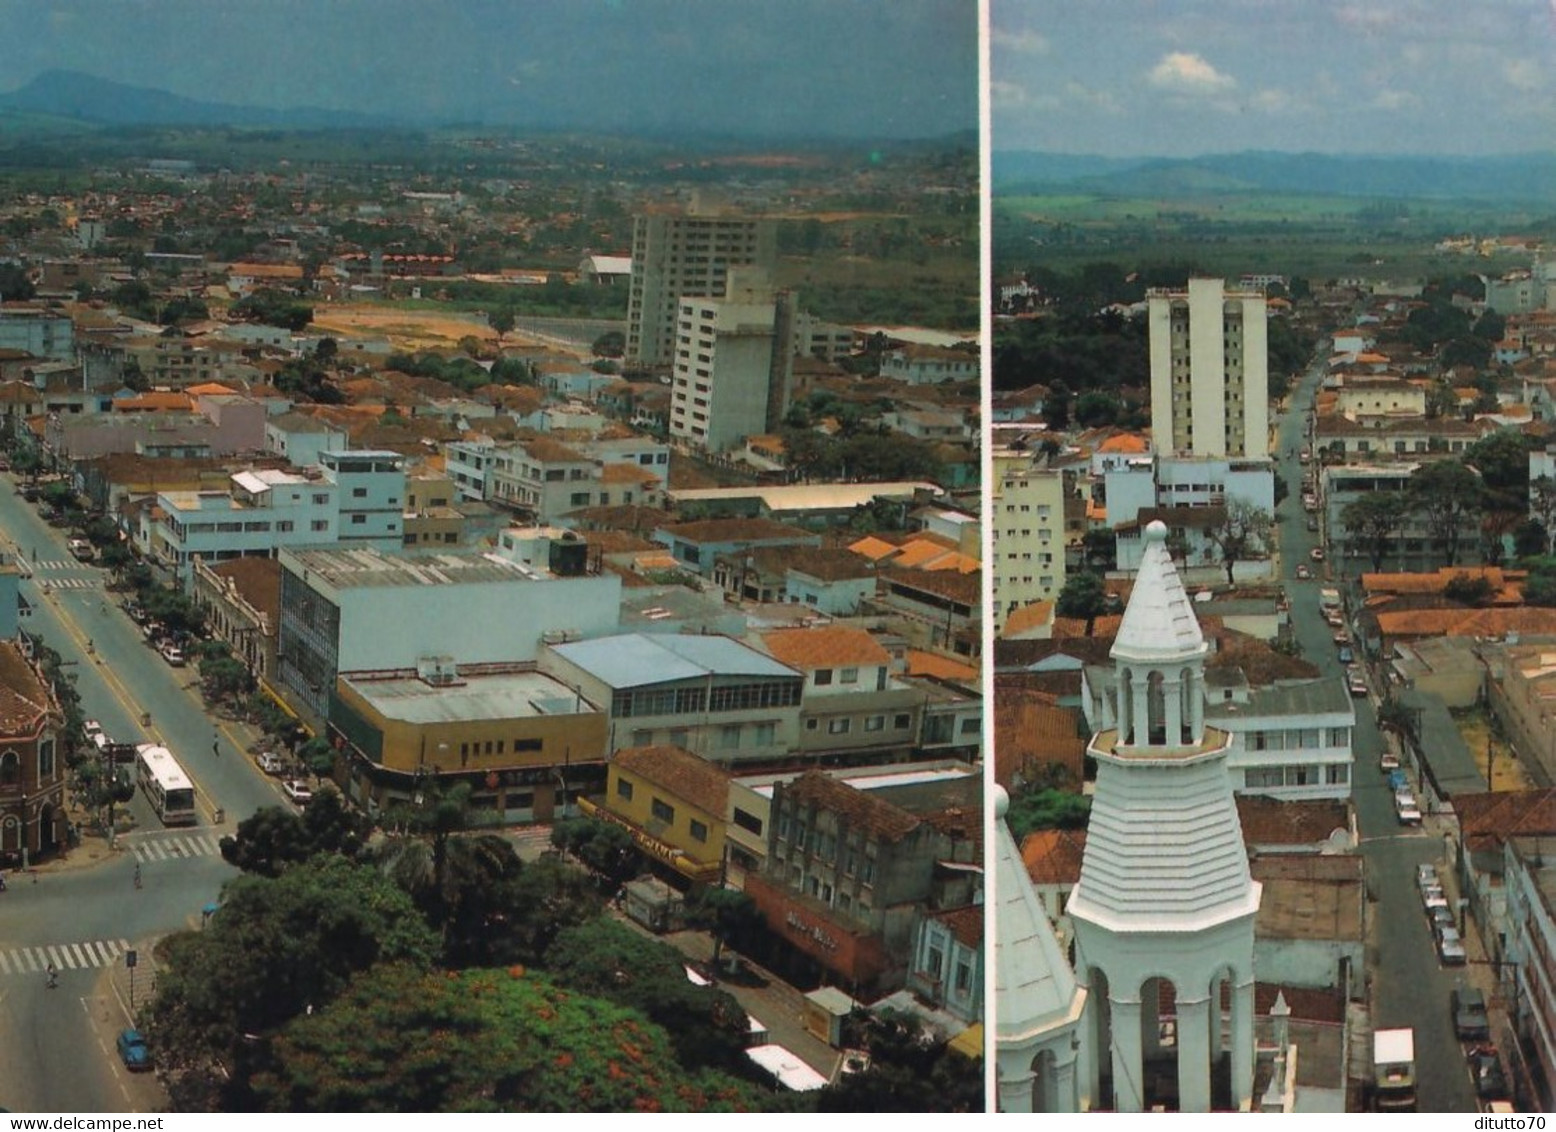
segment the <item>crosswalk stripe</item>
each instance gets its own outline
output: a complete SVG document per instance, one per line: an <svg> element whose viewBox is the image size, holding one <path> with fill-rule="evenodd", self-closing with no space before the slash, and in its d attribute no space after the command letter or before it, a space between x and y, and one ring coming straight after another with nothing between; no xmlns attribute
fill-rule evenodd
<svg viewBox="0 0 1556 1132"><path fill-rule="evenodd" d="M18 975L26 973L42 973L51 963L57 971L80 970L109 967L115 964L129 948L128 940L87 941L49 946L21 947L0 951L0 975Z"/></svg>

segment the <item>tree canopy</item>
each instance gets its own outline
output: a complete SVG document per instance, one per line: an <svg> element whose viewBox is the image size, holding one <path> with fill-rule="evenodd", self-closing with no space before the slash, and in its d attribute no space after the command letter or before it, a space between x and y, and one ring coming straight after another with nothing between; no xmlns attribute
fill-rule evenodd
<svg viewBox="0 0 1556 1132"><path fill-rule="evenodd" d="M521 968L430 974L412 965L382 965L358 977L336 1002L290 1024L274 1043L272 1065L253 1079L256 1106L266 1111L407 1112L739 1112L759 1110L766 1098L752 1085L713 1071L688 1069L676 1060L665 1032L632 1009L559 986Z"/></svg>

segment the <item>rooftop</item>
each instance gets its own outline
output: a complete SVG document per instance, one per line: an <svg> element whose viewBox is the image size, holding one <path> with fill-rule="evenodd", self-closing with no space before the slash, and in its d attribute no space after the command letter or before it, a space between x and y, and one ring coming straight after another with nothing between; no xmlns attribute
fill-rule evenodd
<svg viewBox="0 0 1556 1132"><path fill-rule="evenodd" d="M541 580L548 576L496 555L477 552L444 552L399 558L374 549L300 549L282 548L280 561L294 572L317 578L335 589L495 583Z"/></svg>
<svg viewBox="0 0 1556 1132"><path fill-rule="evenodd" d="M341 682L356 691L372 708L387 719L414 725L461 723L595 713L598 709L567 685L534 670L482 671L480 666L461 667L453 684L428 683L413 670L400 670L390 673L341 673Z"/></svg>
<svg viewBox="0 0 1556 1132"><path fill-rule="evenodd" d="M730 775L707 761L680 747L664 745L620 749L613 755L612 762L621 770L637 774L647 781L659 785L707 813L722 819L728 798Z"/></svg>
<svg viewBox="0 0 1556 1132"><path fill-rule="evenodd" d="M624 634L552 646L552 651L614 689L646 686L716 676L747 676L764 678L799 677L799 673L770 657L729 638L711 635L671 635Z"/></svg>

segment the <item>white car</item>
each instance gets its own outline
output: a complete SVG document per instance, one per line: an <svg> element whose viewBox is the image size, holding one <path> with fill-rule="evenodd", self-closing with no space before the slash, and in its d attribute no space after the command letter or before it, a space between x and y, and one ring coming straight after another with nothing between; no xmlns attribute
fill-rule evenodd
<svg viewBox="0 0 1556 1132"><path fill-rule="evenodd" d="M85 719L82 724L83 735L88 741L95 742L97 736L105 734L101 725L96 719Z"/></svg>
<svg viewBox="0 0 1556 1132"><path fill-rule="evenodd" d="M1441 962L1445 965L1464 965L1467 960L1466 952L1461 937L1456 929L1444 926L1438 930L1438 949Z"/></svg>
<svg viewBox="0 0 1556 1132"><path fill-rule="evenodd" d="M1417 803L1413 797L1404 794L1396 795L1395 805L1398 822L1402 825L1419 825L1422 821L1422 816Z"/></svg>
<svg viewBox="0 0 1556 1132"><path fill-rule="evenodd" d="M267 774L278 775L284 770L284 762L279 754L270 751L260 752L256 758L256 762L259 768Z"/></svg>
<svg viewBox="0 0 1556 1132"><path fill-rule="evenodd" d="M306 806L312 799L311 789L302 780L290 779L283 782L282 788L289 800L300 806Z"/></svg>
<svg viewBox="0 0 1556 1132"><path fill-rule="evenodd" d="M1417 884L1424 891L1431 887L1441 887L1440 881L1436 866L1428 863L1423 863L1417 865Z"/></svg>
<svg viewBox="0 0 1556 1132"><path fill-rule="evenodd" d="M185 655L180 648L168 642L161 647L160 652L168 664L173 667L183 667L186 663Z"/></svg>

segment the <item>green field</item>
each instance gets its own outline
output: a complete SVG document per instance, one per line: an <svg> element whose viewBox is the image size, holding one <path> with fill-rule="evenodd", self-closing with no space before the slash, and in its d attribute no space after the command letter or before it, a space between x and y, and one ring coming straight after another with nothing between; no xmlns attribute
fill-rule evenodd
<svg viewBox="0 0 1556 1132"><path fill-rule="evenodd" d="M1110 261L1136 268L1154 264L1186 264L1225 275L1267 271L1318 279L1358 275L1376 278L1409 279L1460 272L1499 272L1529 264L1527 255L1467 256L1436 253L1433 246L1446 235L1535 234L1556 239L1556 218L1512 206L1470 201L1414 200L1396 202L1337 195L1217 192L1156 197L1077 193L1001 196L993 200L993 258L996 275L1017 272L1037 265L1065 272L1093 262Z"/></svg>

